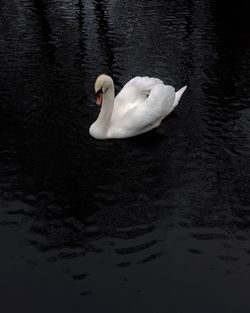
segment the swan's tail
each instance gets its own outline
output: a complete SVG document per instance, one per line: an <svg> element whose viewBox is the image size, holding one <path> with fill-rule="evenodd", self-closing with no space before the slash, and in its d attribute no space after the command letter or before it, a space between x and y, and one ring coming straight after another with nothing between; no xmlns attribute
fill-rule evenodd
<svg viewBox="0 0 250 313"><path fill-rule="evenodd" d="M187 88L187 86L184 86L175 93L175 99L173 107L173 109L177 106L181 97Z"/></svg>

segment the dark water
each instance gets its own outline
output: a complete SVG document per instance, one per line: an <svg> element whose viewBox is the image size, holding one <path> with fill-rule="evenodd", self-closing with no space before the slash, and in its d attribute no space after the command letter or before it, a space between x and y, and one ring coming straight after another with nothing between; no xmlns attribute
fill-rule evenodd
<svg viewBox="0 0 250 313"><path fill-rule="evenodd" d="M249 312L250 262L250 88L250 44L249 11L244 3L220 5L215 1L140 1L87 1L2 0L0 4L0 196L0 313L108 312L151 313ZM124 140L97 141L89 137L88 128L98 114L94 101L93 86L96 76L103 72L113 75L117 90L134 75L146 75L158 77L177 88L187 84L188 89L174 113L154 132L135 138Z"/></svg>

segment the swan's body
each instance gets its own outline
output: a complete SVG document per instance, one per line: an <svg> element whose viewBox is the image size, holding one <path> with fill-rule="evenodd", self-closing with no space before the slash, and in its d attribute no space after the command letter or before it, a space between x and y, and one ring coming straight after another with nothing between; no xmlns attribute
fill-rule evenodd
<svg viewBox="0 0 250 313"><path fill-rule="evenodd" d="M100 113L96 121L91 126L89 130L90 135L97 139L124 138L135 136L143 133L158 127L163 119L172 112L177 105L187 86L185 86L176 92L172 86L164 85L161 79L145 77L136 77L130 80L122 89L119 94L115 97L113 80L109 76L101 75L97 79L95 85L95 90L98 94L97 103L102 105Z"/></svg>

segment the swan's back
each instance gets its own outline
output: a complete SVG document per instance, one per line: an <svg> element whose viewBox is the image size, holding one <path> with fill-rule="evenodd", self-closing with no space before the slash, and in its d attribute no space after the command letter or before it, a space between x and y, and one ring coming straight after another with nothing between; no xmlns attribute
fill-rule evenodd
<svg viewBox="0 0 250 313"><path fill-rule="evenodd" d="M146 99L142 104L135 107L124 116L124 120L126 121L126 127L132 130L136 128L138 133L142 133L147 129L146 131L158 126L162 120L164 118L168 115L173 105L175 98L175 91L173 87L162 84L156 84L152 89L149 95Z"/></svg>
<svg viewBox="0 0 250 313"><path fill-rule="evenodd" d="M158 78L142 77L137 76L129 81L122 89L115 99L113 111L111 119L111 126L109 136L112 137L130 137L150 130L160 125L161 121L169 114L170 114L178 103L182 94L185 90L186 86L176 93L174 88L168 85L164 85L162 81Z"/></svg>
<svg viewBox="0 0 250 313"><path fill-rule="evenodd" d="M121 104L124 103L132 102L136 101L138 97L143 97L143 99L146 99L153 87L158 84L163 84L163 83L160 79L156 78L147 77L147 76L143 77L137 76L126 83L122 89L118 94L116 97L116 102Z"/></svg>
<svg viewBox="0 0 250 313"><path fill-rule="evenodd" d="M151 78L146 76L144 77L137 76L127 82L115 98L115 102L113 110L112 119L116 120L123 117L125 114L146 101L153 87L160 84L163 85L163 83L160 79L156 78Z"/></svg>

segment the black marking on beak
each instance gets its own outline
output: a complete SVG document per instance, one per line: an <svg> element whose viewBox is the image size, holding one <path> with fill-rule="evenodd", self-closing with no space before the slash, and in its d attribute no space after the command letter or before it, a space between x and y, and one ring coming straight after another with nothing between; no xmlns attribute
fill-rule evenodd
<svg viewBox="0 0 250 313"><path fill-rule="evenodd" d="M98 90L95 94L96 97L98 97L102 96L103 93L102 88Z"/></svg>

